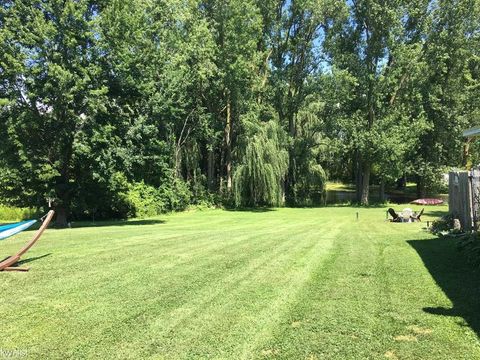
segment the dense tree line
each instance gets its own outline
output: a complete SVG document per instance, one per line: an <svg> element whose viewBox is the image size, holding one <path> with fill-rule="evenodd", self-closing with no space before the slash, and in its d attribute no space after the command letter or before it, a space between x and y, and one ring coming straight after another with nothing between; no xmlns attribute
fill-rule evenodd
<svg viewBox="0 0 480 360"><path fill-rule="evenodd" d="M0 2L0 195L3 203L43 207L52 198L62 224L71 216L121 217L181 209L192 203L208 201L243 206L272 205L309 205L321 202L327 177L356 183L358 201L367 205L370 183L380 184L380 189L406 175L417 181L419 196L429 190L445 166L463 166L461 130L480 120L480 1L476 0L283 0L110 0L20 0Z"/></svg>

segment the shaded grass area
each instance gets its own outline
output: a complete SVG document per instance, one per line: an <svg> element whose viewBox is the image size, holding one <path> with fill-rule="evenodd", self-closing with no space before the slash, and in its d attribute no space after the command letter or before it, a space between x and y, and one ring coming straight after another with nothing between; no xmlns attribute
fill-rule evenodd
<svg viewBox="0 0 480 360"><path fill-rule="evenodd" d="M480 358L478 331L478 286L473 277L458 284L460 274L470 270L462 267L452 275L452 266L467 266L450 244L442 243L422 230L424 224L393 224L385 221L385 208L368 208L333 207L312 209L278 209L262 212L210 210L175 214L139 222L47 231L44 238L23 258L31 268L30 273L0 273L0 312L3 334L0 338L0 349L26 349L28 358L175 359L209 358L226 359L386 359L470 359ZM32 234L26 233L16 239L0 243L0 253L12 253ZM439 211L439 207L427 207L425 220L431 220L430 211ZM463 285L473 290L461 292Z"/></svg>
<svg viewBox="0 0 480 360"><path fill-rule="evenodd" d="M327 204L353 204L356 202L355 191L355 186L352 184L348 184L337 182L327 182L326 187L327 196L326 199ZM385 189L385 195L388 203L397 204L406 204L418 198L416 192L416 184L412 183L408 183L402 190L395 187L389 187ZM386 203L380 198L379 185L370 185L369 200L371 204L381 204ZM428 194L426 198L441 198L446 204L448 201L448 194Z"/></svg>
<svg viewBox="0 0 480 360"><path fill-rule="evenodd" d="M424 311L431 314L449 317L454 317L457 322L462 325L467 326L476 332L477 336L480 336L480 270L469 262L456 251L456 240L446 237L428 241L412 240L408 243L415 249L422 259L433 278L450 300L451 304L439 306L434 306L437 304L426 304Z"/></svg>

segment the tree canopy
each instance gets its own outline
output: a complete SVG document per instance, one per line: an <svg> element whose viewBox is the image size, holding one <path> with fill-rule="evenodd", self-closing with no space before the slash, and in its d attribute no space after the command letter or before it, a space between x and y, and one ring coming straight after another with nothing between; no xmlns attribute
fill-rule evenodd
<svg viewBox="0 0 480 360"><path fill-rule="evenodd" d="M426 193L446 166L464 166L462 130L480 121L480 0L351 0L347 1L321 0L205 0L112 0L18 0L0 2L0 191L1 203L42 207L52 199L62 224L72 217L124 217L144 213L153 202L140 200L153 195L157 211L166 211L205 201L246 206L269 205L312 205L321 203L327 178L355 182L359 203L369 204L369 185L378 183L381 189L407 175L416 181L419 195Z"/></svg>

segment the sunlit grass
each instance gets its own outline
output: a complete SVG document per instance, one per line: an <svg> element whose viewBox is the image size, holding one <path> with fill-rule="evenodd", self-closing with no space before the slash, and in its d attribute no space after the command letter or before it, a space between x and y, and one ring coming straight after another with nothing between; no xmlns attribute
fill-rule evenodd
<svg viewBox="0 0 480 360"><path fill-rule="evenodd" d="M385 222L385 207L362 208L330 207L315 209L282 209L256 212L211 210L174 214L157 218L137 221L97 224L102 226L47 231L44 237L25 257L32 269L27 273L0 273L2 334L0 338L0 349L18 349L26 351L30 359L126 359L202 359L206 358L227 359L471 359L480 358L480 349L476 327L479 311L467 300L478 299L444 285L460 284L470 274L452 260L460 256L453 243L441 242L423 230L425 223L399 224ZM0 252L5 255L12 253L30 236L31 232L0 243ZM425 220L430 220L442 214L444 207L427 207ZM463 277L442 282L442 274L456 274L448 264L455 264ZM428 308L445 309L431 312Z"/></svg>
<svg viewBox="0 0 480 360"><path fill-rule="evenodd" d="M353 184L349 184L338 182L327 182L326 186L326 190L329 191L337 191L354 192L355 190L355 188Z"/></svg>

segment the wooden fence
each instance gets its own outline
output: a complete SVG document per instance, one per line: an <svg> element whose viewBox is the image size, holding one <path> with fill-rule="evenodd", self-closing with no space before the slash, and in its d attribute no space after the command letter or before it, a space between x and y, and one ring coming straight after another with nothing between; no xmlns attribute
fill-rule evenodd
<svg viewBox="0 0 480 360"><path fill-rule="evenodd" d="M449 212L459 219L463 230L468 231L476 229L478 218L480 203L480 168L476 168L468 172L466 171L454 171L449 173Z"/></svg>

